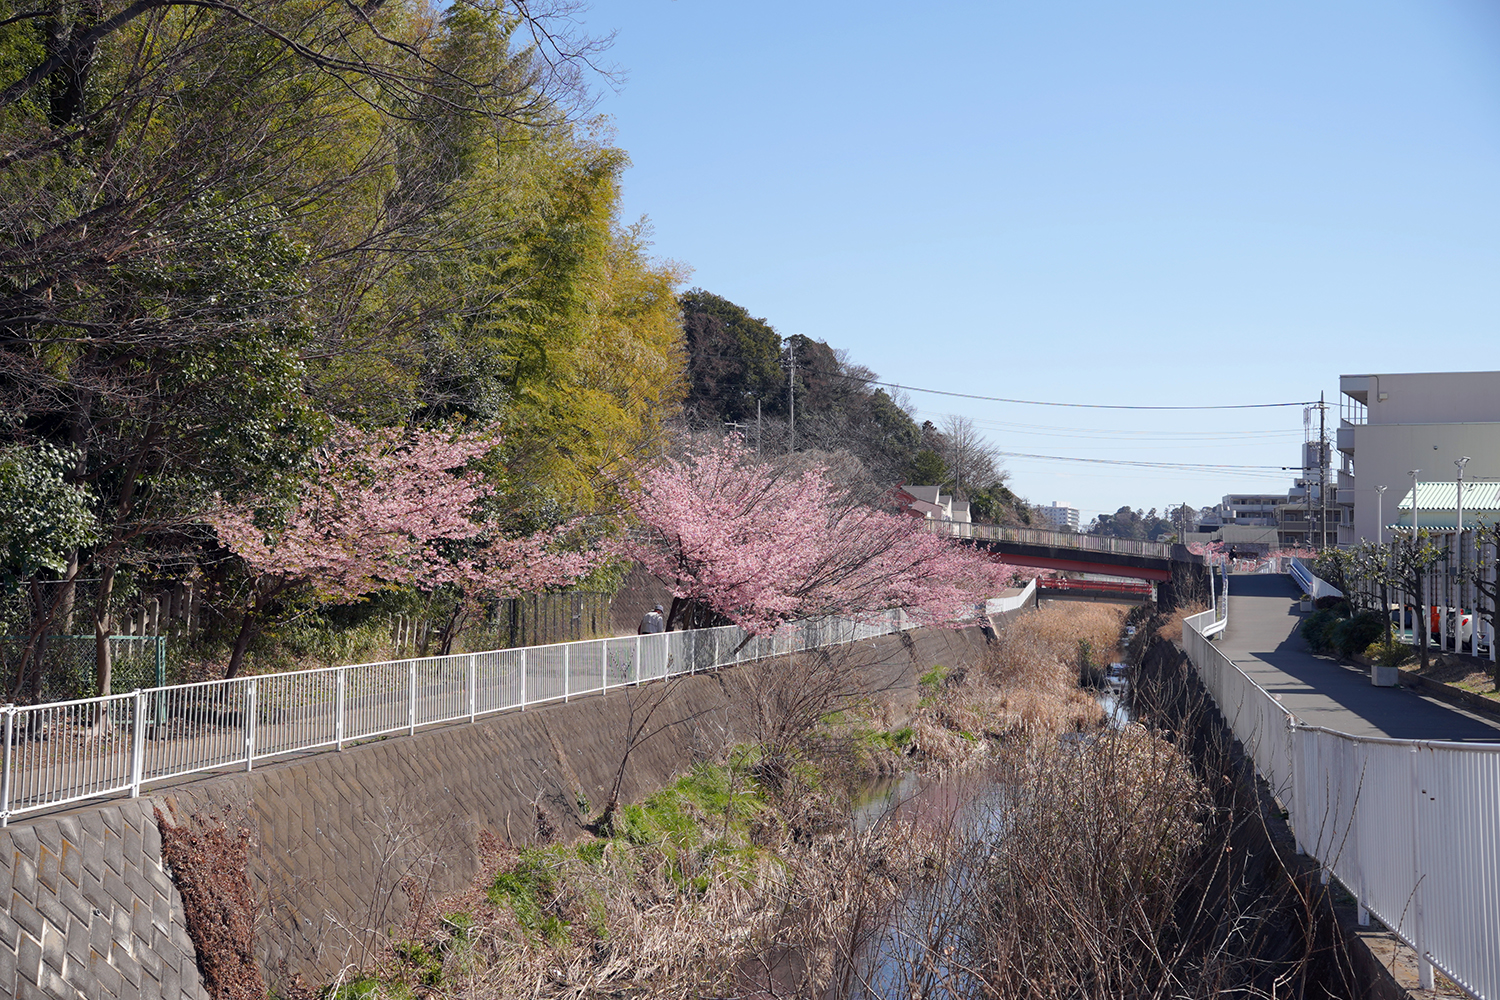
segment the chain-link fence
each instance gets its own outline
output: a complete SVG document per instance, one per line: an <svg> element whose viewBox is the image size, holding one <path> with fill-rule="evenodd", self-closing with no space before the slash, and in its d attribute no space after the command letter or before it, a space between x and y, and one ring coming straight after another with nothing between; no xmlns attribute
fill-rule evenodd
<svg viewBox="0 0 1500 1000"><path fill-rule="evenodd" d="M28 638L21 636L0 636L0 663L10 684L23 679L16 694L31 700L49 702L97 696L96 670L97 656L96 638L91 635L42 636L27 653ZM161 686L166 683L166 638L155 636L111 636L106 639L112 666L111 687L115 692Z"/></svg>

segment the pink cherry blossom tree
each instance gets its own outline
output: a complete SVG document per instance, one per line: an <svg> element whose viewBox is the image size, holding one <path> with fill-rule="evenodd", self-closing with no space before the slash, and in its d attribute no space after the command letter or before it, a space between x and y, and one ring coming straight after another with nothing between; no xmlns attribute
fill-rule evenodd
<svg viewBox="0 0 1500 1000"><path fill-rule="evenodd" d="M616 549L668 583L675 595L668 626L681 623L685 609L699 605L753 633L768 631L787 620L835 615L863 620L900 606L920 625L955 625L972 616L977 603L1001 591L1013 577L1012 570L977 550L926 532L912 518L862 505L840 492L819 469L788 475L758 460L732 435L720 444L681 459L666 459L647 471L627 502L641 527L618 543Z"/></svg>
<svg viewBox="0 0 1500 1000"><path fill-rule="evenodd" d="M366 432L342 426L316 458L290 505L263 496L235 504L219 503L210 520L222 544L242 560L251 584L225 676L236 676L249 645L273 607L293 596L315 603L348 602L387 588L457 586L476 594L504 597L569 583L590 572L604 557L603 552L581 553L560 548L574 526L567 525L522 538L506 538L482 519L480 505L492 491L469 465L495 446L478 435L388 429Z"/></svg>

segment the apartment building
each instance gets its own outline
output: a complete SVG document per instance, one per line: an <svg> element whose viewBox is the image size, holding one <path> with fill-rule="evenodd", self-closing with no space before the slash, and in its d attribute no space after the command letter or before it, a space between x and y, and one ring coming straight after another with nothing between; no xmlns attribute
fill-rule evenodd
<svg viewBox="0 0 1500 1000"><path fill-rule="evenodd" d="M1332 498L1353 515L1337 525L1338 542L1344 545L1390 537L1383 528L1398 523L1399 503L1412 491L1413 475L1423 484L1457 481L1459 459L1468 458L1463 475L1467 482L1500 481L1500 372L1453 372L1344 375L1340 379L1340 417L1336 433L1336 447L1342 458Z"/></svg>
<svg viewBox="0 0 1500 1000"><path fill-rule="evenodd" d="M1080 510L1071 506L1053 501L1049 506L1037 506L1037 511L1053 530L1067 530L1078 531L1080 527Z"/></svg>

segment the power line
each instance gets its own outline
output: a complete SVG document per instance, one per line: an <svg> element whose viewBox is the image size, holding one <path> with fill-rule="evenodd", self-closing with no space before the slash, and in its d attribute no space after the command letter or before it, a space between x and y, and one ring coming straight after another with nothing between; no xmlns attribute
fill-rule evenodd
<svg viewBox="0 0 1500 1000"><path fill-rule="evenodd" d="M1226 472L1267 474L1282 471L1283 467L1277 466L1264 466L1196 463L1151 462L1147 461L1046 455L1005 451L996 451L995 454L1005 457L1093 464L1119 465L1136 467L1205 472Z"/></svg>
<svg viewBox="0 0 1500 1000"><path fill-rule="evenodd" d="M1159 411L1234 410L1297 407L1318 405L1319 401L1303 401L1245 404L1154 405L1140 404L1110 404L1043 401L991 396L912 386L834 371L825 371L809 368L815 374L910 392L917 392L973 400L1026 405L1092 409ZM723 360L762 362L774 360L769 358L751 358L739 356L700 354L696 357Z"/></svg>
<svg viewBox="0 0 1500 1000"><path fill-rule="evenodd" d="M918 387L835 373L824 373L834 376L909 392L918 392L974 400L1027 405L1072 408L1119 410L1166 411L1233 410L1296 407L1310 405L1305 401L1247 404L1159 405L1129 404L1109 404L1042 401L990 396Z"/></svg>

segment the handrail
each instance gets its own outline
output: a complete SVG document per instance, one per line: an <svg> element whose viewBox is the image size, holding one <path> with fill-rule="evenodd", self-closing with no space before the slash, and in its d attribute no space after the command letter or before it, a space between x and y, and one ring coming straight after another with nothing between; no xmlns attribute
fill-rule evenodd
<svg viewBox="0 0 1500 1000"><path fill-rule="evenodd" d="M863 620L828 618L791 623L756 636L736 626L597 639L433 657L412 658L140 689L128 693L37 705L0 707L5 735L0 770L0 827L17 815L97 797L140 794L143 784L228 766L251 770L257 761L294 752L347 745L440 723L472 722L478 717L775 656L861 641L913 627L908 614L897 608ZM1034 593L1034 580L1019 601Z"/></svg>
<svg viewBox="0 0 1500 1000"><path fill-rule="evenodd" d="M1316 576L1297 558L1293 557L1289 560L1288 571L1302 588L1304 592L1316 600L1325 596L1344 597L1342 591Z"/></svg>
<svg viewBox="0 0 1500 1000"><path fill-rule="evenodd" d="M1162 559L1172 559L1172 544L1078 533L943 521L929 519L922 522L925 531L952 537L984 541L996 541L1127 555L1139 555Z"/></svg>

